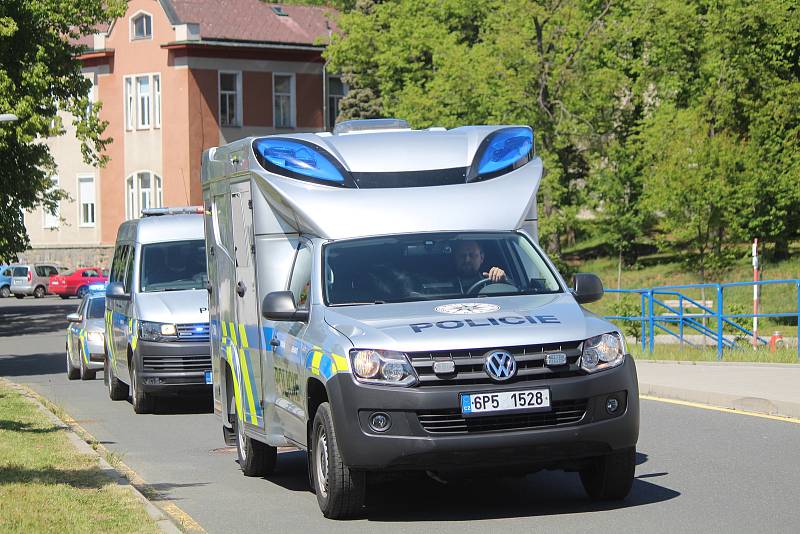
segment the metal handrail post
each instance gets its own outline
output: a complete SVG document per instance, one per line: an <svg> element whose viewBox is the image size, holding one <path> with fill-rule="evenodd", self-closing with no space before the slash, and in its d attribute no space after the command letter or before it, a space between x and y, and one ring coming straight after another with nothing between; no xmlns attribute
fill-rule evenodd
<svg viewBox="0 0 800 534"><path fill-rule="evenodd" d="M797 282L797 339L796 337L797 345L797 357L800 361L800 282Z"/></svg>
<svg viewBox="0 0 800 534"><path fill-rule="evenodd" d="M655 329L654 322L653 290L651 288L648 292L649 300L649 351L651 354L654 350L654 331Z"/></svg>
<svg viewBox="0 0 800 534"><path fill-rule="evenodd" d="M683 319L683 295L679 293L679 323L680 343L679 345L682 350L684 344L683 333L684 326Z"/></svg>
<svg viewBox="0 0 800 534"><path fill-rule="evenodd" d="M717 315L717 357L720 361L723 357L723 313L724 309L723 300L723 288L721 284L717 284L717 298L718 302Z"/></svg>
<svg viewBox="0 0 800 534"><path fill-rule="evenodd" d="M641 304L640 308L641 326L641 331L640 335L642 352L644 352L646 347L645 336L646 332L645 309L645 294L641 292Z"/></svg>

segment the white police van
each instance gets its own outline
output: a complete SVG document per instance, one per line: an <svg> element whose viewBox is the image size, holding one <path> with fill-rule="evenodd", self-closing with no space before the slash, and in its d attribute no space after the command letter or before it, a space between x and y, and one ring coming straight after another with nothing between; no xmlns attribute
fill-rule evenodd
<svg viewBox="0 0 800 534"><path fill-rule="evenodd" d="M603 296L602 285L595 275L579 274L569 287L537 244L536 192L542 175L542 161L534 155L532 130L523 126L483 126L413 131L400 120L343 122L330 134L300 133L245 139L204 152L202 171L209 284L214 404L228 442L237 445L239 463L246 476L269 474L276 463L276 447L292 445L308 451L310 479L325 517L342 518L360 513L367 479L374 472L422 470L441 478L461 469L524 473L552 467L578 472L588 495L599 500L625 498L632 485L639 426L636 368L617 327L580 307Z"/></svg>

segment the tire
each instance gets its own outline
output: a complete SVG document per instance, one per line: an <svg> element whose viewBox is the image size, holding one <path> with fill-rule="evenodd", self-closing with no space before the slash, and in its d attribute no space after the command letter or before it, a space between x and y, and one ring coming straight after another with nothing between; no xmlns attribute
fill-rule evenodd
<svg viewBox="0 0 800 534"><path fill-rule="evenodd" d="M153 396L142 389L140 382L138 366L134 357L132 359L131 379L130 396L134 411L138 414L143 414L152 413L154 409L154 400Z"/></svg>
<svg viewBox="0 0 800 534"><path fill-rule="evenodd" d="M80 379L83 381L94 380L96 376L96 371L91 370L87 369L83 357L82 351L79 352L80 360Z"/></svg>
<svg viewBox="0 0 800 534"><path fill-rule="evenodd" d="M351 470L342 460L337 441L329 405L326 401L319 406L315 416L312 428L311 452L313 487L321 510L324 516L331 519L344 519L354 517L360 513L364 505L366 484L366 472Z"/></svg>
<svg viewBox="0 0 800 534"><path fill-rule="evenodd" d="M43 298L46 294L46 289L42 286L37 286L34 290L33 294L34 298L39 299Z"/></svg>
<svg viewBox="0 0 800 534"><path fill-rule="evenodd" d="M77 290L76 295L79 299L83 299L83 298L88 292L88 287L86 286L82 286Z"/></svg>
<svg viewBox="0 0 800 534"><path fill-rule="evenodd" d="M14 294L14 296L18 299L22 299L26 296L23 294Z"/></svg>
<svg viewBox="0 0 800 534"><path fill-rule="evenodd" d="M68 380L77 380L80 376L80 369L73 367L70 357L69 351L67 347L66 354L66 372Z"/></svg>
<svg viewBox="0 0 800 534"><path fill-rule="evenodd" d="M244 432L242 423L239 418L237 412L233 423L236 440L237 453L239 466L245 476L252 477L261 476L265 476L272 473L275 468L277 460L277 448L253 439L247 436Z"/></svg>
<svg viewBox="0 0 800 534"><path fill-rule="evenodd" d="M7 298L11 295L9 286L3 286L1 287L0 288L0 298Z"/></svg>
<svg viewBox="0 0 800 534"><path fill-rule="evenodd" d="M104 382L108 390L110 399L116 401L127 399L128 395L128 386L120 381L115 375L108 356L106 356L104 364Z"/></svg>
<svg viewBox="0 0 800 534"><path fill-rule="evenodd" d="M623 499L630 493L635 473L635 447L618 451L595 460L594 464L580 471L580 476L584 489L591 499L600 501L617 500Z"/></svg>
<svg viewBox="0 0 800 534"><path fill-rule="evenodd" d="M60 298L64 300L67 300L71 297L68 295L59 295Z"/></svg>

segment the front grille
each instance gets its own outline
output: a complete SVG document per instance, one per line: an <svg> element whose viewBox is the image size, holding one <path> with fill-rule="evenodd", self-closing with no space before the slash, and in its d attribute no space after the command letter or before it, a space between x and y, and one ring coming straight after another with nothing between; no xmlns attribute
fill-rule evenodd
<svg viewBox="0 0 800 534"><path fill-rule="evenodd" d="M581 353L581 341L537 345L531 345L511 347L499 347L449 351L415 352L407 353L420 381L420 386L468 385L496 383L484 371L485 355L488 351L498 349L507 351L513 355L517 363L517 376L503 383L560 378L581 374L578 363ZM564 353L568 359L565 365L550 367L545 365L545 359L548 353ZM436 361L452 361L455 366L454 372L447 374L436 374L433 369Z"/></svg>
<svg viewBox="0 0 800 534"><path fill-rule="evenodd" d="M547 412L523 413L519 414L474 416L465 418L458 409L423 411L417 412L418 419L423 429L429 433L438 434L450 434L506 431L557 427L578 424L585 417L588 401L587 399L564 401L553 401L552 410Z"/></svg>
<svg viewBox="0 0 800 534"><path fill-rule="evenodd" d="M211 359L210 355L190 355L186 356L173 356L163 357L143 356L143 371L148 372L164 373L179 372L202 372L211 370Z"/></svg>
<svg viewBox="0 0 800 534"><path fill-rule="evenodd" d="M196 324L181 324L177 325L178 341L198 342L209 341L209 323L198 323Z"/></svg>

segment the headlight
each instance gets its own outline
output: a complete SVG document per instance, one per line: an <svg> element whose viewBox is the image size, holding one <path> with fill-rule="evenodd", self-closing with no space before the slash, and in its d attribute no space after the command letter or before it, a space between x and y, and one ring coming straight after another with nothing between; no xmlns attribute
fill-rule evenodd
<svg viewBox="0 0 800 534"><path fill-rule="evenodd" d="M141 321L139 331L139 336L142 340L149 341L169 341L177 339L177 330L175 324Z"/></svg>
<svg viewBox="0 0 800 534"><path fill-rule="evenodd" d="M101 332L88 332L87 334L87 338L89 342L98 343L103 343L104 341L104 334Z"/></svg>
<svg viewBox="0 0 800 534"><path fill-rule="evenodd" d="M364 383L368 383L401 386L410 386L417 383L417 376L406 355L400 352L376 350L362 350L354 349L350 351L353 374L357 381Z"/></svg>
<svg viewBox="0 0 800 534"><path fill-rule="evenodd" d="M615 367L620 365L624 362L625 346L622 336L617 332L612 332L591 338L585 341L583 345L583 352L581 358L581 368L590 373Z"/></svg>

